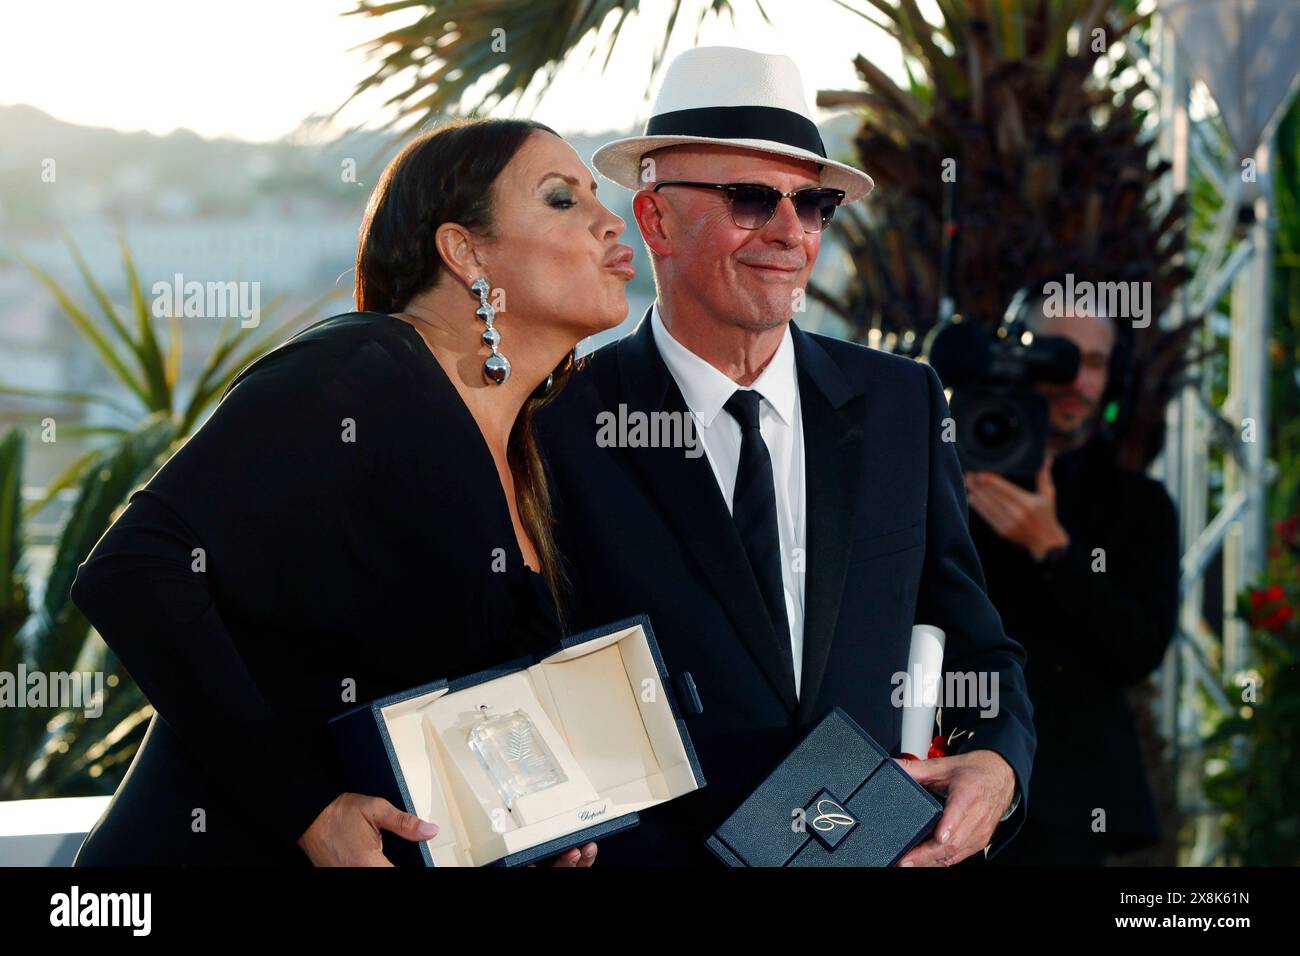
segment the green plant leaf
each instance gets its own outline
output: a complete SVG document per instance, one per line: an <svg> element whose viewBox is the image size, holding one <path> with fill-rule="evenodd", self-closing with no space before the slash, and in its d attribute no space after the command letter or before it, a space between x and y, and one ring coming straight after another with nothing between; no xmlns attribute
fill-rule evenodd
<svg viewBox="0 0 1300 956"><path fill-rule="evenodd" d="M146 408L150 408L150 397L146 388L126 366L114 347L83 308L79 306L49 273L19 252L16 256L52 294L64 312L83 336L88 339L103 361L118 378L141 402Z"/></svg>
<svg viewBox="0 0 1300 956"><path fill-rule="evenodd" d="M151 400L150 407L153 411L172 410L171 386L166 365L153 329L150 308L131 253L123 235L119 233L119 247L128 288L131 294L132 308L135 317L138 341L132 343L146 380Z"/></svg>
<svg viewBox="0 0 1300 956"><path fill-rule="evenodd" d="M92 272L77 246L70 236L65 231L62 237L69 250L76 266L88 289L113 330L121 341L129 346L131 342L130 335L118 316L115 307Z"/></svg>
<svg viewBox="0 0 1300 956"><path fill-rule="evenodd" d="M45 389L0 385L0 394L8 394L22 397L52 399L63 402L86 404L96 404L125 416L133 423L139 419L142 410L124 405L110 397L100 395L69 390Z"/></svg>
<svg viewBox="0 0 1300 956"><path fill-rule="evenodd" d="M115 511L137 483L151 474L161 455L168 450L178 435L175 423L164 413L155 413L127 440L101 454L99 458L88 466L80 484L78 496L61 534L56 555L48 577L43 606L46 616L53 621L69 604L68 595L78 566L83 562L95 543L107 528Z"/></svg>
<svg viewBox="0 0 1300 956"><path fill-rule="evenodd" d="M45 490L39 499L24 508L24 518L31 518L41 511L63 491L79 483L92 463L98 461L103 452L99 449L90 449L80 455L46 486Z"/></svg>
<svg viewBox="0 0 1300 956"><path fill-rule="evenodd" d="M26 611L25 594L19 583L22 530L21 481L23 462L23 434L17 429L9 429L0 441L0 644L8 637L2 623L13 618L17 608Z"/></svg>

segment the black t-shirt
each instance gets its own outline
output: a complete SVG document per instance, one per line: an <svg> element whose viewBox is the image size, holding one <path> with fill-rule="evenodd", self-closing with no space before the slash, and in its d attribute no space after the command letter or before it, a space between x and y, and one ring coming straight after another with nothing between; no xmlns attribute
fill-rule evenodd
<svg viewBox="0 0 1300 956"><path fill-rule="evenodd" d="M320 321L241 371L210 418L138 492L79 569L71 597L123 662L200 773L217 785L211 800L229 799L241 813L290 846L342 788L327 732L327 719L361 702L441 678L461 676L555 646L561 634L546 581L524 565L498 474L485 440L452 383L417 332L402 321L376 313L348 313Z"/></svg>

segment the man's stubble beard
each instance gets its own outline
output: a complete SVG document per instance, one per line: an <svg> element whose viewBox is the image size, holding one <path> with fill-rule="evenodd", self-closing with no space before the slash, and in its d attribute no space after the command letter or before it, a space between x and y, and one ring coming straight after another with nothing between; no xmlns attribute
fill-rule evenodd
<svg viewBox="0 0 1300 956"><path fill-rule="evenodd" d="M749 313L743 313L733 309L721 312L718 316L722 321L748 332L759 333L783 327L789 323L793 317L793 311L783 317L779 311L774 313L767 309L761 308Z"/></svg>
<svg viewBox="0 0 1300 956"><path fill-rule="evenodd" d="M1095 409L1080 425L1073 429L1065 431L1059 429L1049 423L1048 444L1058 455L1081 447L1086 443L1095 431L1098 418Z"/></svg>

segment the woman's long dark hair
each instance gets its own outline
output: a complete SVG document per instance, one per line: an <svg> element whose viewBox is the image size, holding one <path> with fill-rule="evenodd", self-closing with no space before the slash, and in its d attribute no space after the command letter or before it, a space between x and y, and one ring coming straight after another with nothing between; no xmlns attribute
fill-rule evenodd
<svg viewBox="0 0 1300 956"><path fill-rule="evenodd" d="M436 245L436 231L442 223L454 222L480 235L492 236L494 182L530 135L539 130L555 134L551 128L535 121L518 119L471 119L454 121L417 136L386 166L371 196L361 225L355 269L356 309L387 314L400 313L415 296L434 286L445 269ZM555 372L551 388L540 388L526 400L508 438L507 461L515 477L516 501L522 523L537 548L544 575L560 612L566 583L553 532L554 519L542 460L533 436L532 419L537 410L556 395L573 365L572 354Z"/></svg>

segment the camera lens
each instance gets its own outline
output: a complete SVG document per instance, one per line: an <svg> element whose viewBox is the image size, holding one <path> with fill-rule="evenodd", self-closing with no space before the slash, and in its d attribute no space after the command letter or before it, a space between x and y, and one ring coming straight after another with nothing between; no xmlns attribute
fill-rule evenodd
<svg viewBox="0 0 1300 956"><path fill-rule="evenodd" d="M978 417L973 424L973 436L981 448L989 452L995 452L1016 442L1020 436L1021 426L1019 419L1011 410L1004 408L989 409Z"/></svg>
<svg viewBox="0 0 1300 956"><path fill-rule="evenodd" d="M990 471L1007 476L1033 476L1040 462L1048 430L1046 401L1029 387L975 386L954 388L949 408L955 422L958 457L965 471Z"/></svg>

